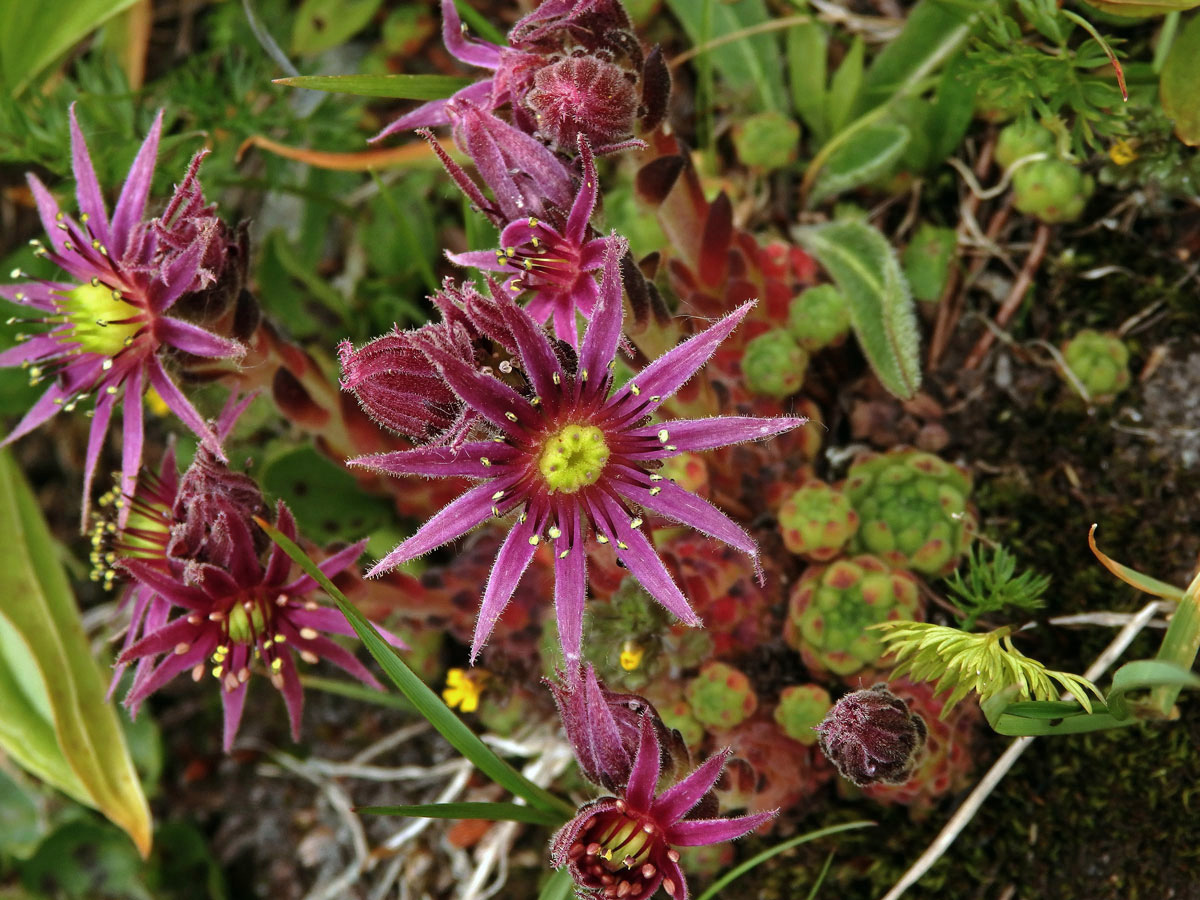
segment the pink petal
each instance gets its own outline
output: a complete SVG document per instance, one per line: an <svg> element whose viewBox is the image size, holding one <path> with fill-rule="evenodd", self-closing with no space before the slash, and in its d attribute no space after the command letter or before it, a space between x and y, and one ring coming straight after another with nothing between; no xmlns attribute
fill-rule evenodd
<svg viewBox="0 0 1200 900"><path fill-rule="evenodd" d="M652 807L654 790L661 773L660 748L655 728L650 715L643 714L640 724L640 743L633 763L625 793L625 799L633 810L643 813L649 812Z"/></svg>
<svg viewBox="0 0 1200 900"><path fill-rule="evenodd" d="M579 148L582 167L582 182L571 209L564 231L565 238L572 244L577 246L582 244L595 206L598 189L598 180L591 148L587 138L580 136L579 141Z"/></svg>
<svg viewBox="0 0 1200 900"><path fill-rule="evenodd" d="M142 145L131 167L114 210L111 227L112 243L109 254L118 259L123 257L129 248L129 242L135 226L141 221L151 186L164 113L160 110L150 131Z"/></svg>
<svg viewBox="0 0 1200 900"><path fill-rule="evenodd" d="M452 55L463 62L483 68L495 70L500 64L501 48L497 45L486 42L468 39L453 0L442 0L441 6L443 19L442 32L443 42Z"/></svg>
<svg viewBox="0 0 1200 900"><path fill-rule="evenodd" d="M193 355L208 358L241 358L246 352L246 347L240 343L220 337L194 324L170 317L159 317L154 324L154 336L159 342L179 349Z"/></svg>
<svg viewBox="0 0 1200 900"><path fill-rule="evenodd" d="M609 364L615 359L621 335L624 315L622 278L620 272L620 260L627 248L627 243L622 238L613 238L608 244L600 290L600 296L584 336L580 359L580 371L587 371L593 379L594 392L603 388Z"/></svg>
<svg viewBox="0 0 1200 900"><path fill-rule="evenodd" d="M72 154L72 167L76 182L77 199L80 212L88 217L88 225L96 239L105 245L111 244L111 234L109 229L107 213L85 139L79 126L76 114L76 105L73 101L69 108Z"/></svg>
<svg viewBox="0 0 1200 900"><path fill-rule="evenodd" d="M369 570L367 576L372 577L426 553L465 534L492 516L492 508L497 502L492 496L499 490L506 490L516 483L513 479L505 482L489 482L476 486L459 497L432 517L413 535L398 546Z"/></svg>
<svg viewBox="0 0 1200 900"><path fill-rule="evenodd" d="M101 450L103 446L113 409L117 399L116 395L103 392L95 405L85 457L81 532L86 532L90 522L89 512L92 485Z"/></svg>
<svg viewBox="0 0 1200 900"><path fill-rule="evenodd" d="M683 420L672 420L634 430L630 433L635 436L656 437L660 430L665 429L669 432L669 443L676 448L665 456L686 452L699 452L753 440L759 440L783 433L806 424L809 419L784 417L772 418L717 416L705 419Z"/></svg>
<svg viewBox="0 0 1200 900"><path fill-rule="evenodd" d="M143 421L143 371L141 367L133 367L125 383L123 399L123 425L121 493L130 497L134 496L141 466L144 436ZM127 520L131 508L129 504L123 504L119 516L118 525L123 527Z"/></svg>
<svg viewBox="0 0 1200 900"><path fill-rule="evenodd" d="M204 420L170 378L157 357L157 355L149 358L149 376L151 384L168 407L201 441L202 445L222 461L226 461L225 455L216 436Z"/></svg>
<svg viewBox="0 0 1200 900"><path fill-rule="evenodd" d="M502 313L517 343L525 374L529 377L536 394L543 397L551 396L559 390L553 378L557 375L561 383L563 373L557 355L543 331L529 314L520 308L509 298L505 297L499 301Z"/></svg>
<svg viewBox="0 0 1200 900"><path fill-rule="evenodd" d="M473 665L482 647L485 643L516 589L518 583L536 551L535 517L527 516L524 521L518 521L510 531L497 555L489 577L478 616L469 659Z"/></svg>
<svg viewBox="0 0 1200 900"><path fill-rule="evenodd" d="M560 521L558 525L563 534L555 541L555 604L559 638L570 678L578 667L581 657L582 629L586 595L586 553L582 539L582 523L577 505L570 513L573 521Z"/></svg>
<svg viewBox="0 0 1200 900"><path fill-rule="evenodd" d="M678 822L712 789L731 753L728 748L711 756L692 773L662 794L654 802L652 811L659 821L665 824Z"/></svg>
<svg viewBox="0 0 1200 900"><path fill-rule="evenodd" d="M751 537L722 511L704 499L680 487L669 479L655 484L662 490L656 494L651 494L649 489L641 485L621 480L617 487L618 492L645 508L674 521L691 527L734 547L752 557L757 557L757 545Z"/></svg>
<svg viewBox="0 0 1200 900"><path fill-rule="evenodd" d="M668 841L677 846L700 846L732 840L747 834L771 819L778 813L775 809L767 812L727 819L687 820L678 823L670 829Z"/></svg>
<svg viewBox="0 0 1200 900"><path fill-rule="evenodd" d="M347 461L346 465L366 468L374 471L398 476L415 474L442 477L461 476L479 478L491 478L499 474L493 466L511 461L518 455L516 449L509 446L490 441L482 441L464 444L459 447L447 446L421 447L409 450L389 452L354 458ZM482 459L488 459L488 465L483 464Z"/></svg>

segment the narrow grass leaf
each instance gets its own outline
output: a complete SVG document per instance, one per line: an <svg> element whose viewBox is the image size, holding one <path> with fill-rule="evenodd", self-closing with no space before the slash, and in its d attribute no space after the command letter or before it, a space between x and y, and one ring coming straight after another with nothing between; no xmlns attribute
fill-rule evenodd
<svg viewBox="0 0 1200 900"><path fill-rule="evenodd" d="M356 811L360 813L443 819L474 819L490 821L512 821L558 828L564 821L560 815L543 811L530 806L523 806L510 803L488 802L454 802L452 803L359 807Z"/></svg>
<svg viewBox="0 0 1200 900"><path fill-rule="evenodd" d="M425 101L446 98L463 88L474 83L475 79L457 76L398 74L354 74L350 75L319 75L286 77L272 80L274 84L320 91L345 93L354 95Z"/></svg>
<svg viewBox="0 0 1200 900"><path fill-rule="evenodd" d="M828 836L851 830L875 826L875 822L867 820L858 820L824 828L798 835L752 857L725 873L696 898L696 900L710 900L719 896L720 892L745 874L763 863L793 847Z"/></svg>
<svg viewBox="0 0 1200 900"><path fill-rule="evenodd" d="M391 680L425 718L466 758L491 780L543 812L561 816L560 822L575 813L574 807L528 780L486 746L399 657L373 626L345 597L296 544L267 522L256 517L255 522L307 574L314 579L337 605L368 650Z"/></svg>

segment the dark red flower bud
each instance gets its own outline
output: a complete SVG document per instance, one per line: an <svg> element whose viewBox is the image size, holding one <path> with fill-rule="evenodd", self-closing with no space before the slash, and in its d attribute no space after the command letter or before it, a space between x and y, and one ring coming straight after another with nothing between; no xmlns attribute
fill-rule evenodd
<svg viewBox="0 0 1200 900"><path fill-rule="evenodd" d="M905 702L890 691L881 683L868 690L859 690L846 695L837 702L817 729L821 749L835 765L843 777L860 787L877 783L902 784L908 780L925 746L927 730L924 721L916 714L910 713Z"/></svg>
<svg viewBox="0 0 1200 900"><path fill-rule="evenodd" d="M602 147L630 136L639 105L635 80L616 65L594 56L566 57L538 70L534 78L534 89L527 94L525 102L534 115L538 132L560 149L576 150L581 134L594 146Z"/></svg>

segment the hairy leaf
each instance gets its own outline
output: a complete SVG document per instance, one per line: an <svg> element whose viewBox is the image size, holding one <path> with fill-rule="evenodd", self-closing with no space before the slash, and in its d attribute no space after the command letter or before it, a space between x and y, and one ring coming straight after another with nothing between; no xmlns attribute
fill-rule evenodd
<svg viewBox="0 0 1200 900"><path fill-rule="evenodd" d="M848 302L853 327L866 356L883 386L902 400L912 397L920 385L919 337L913 300L896 255L882 234L865 222L843 221L800 231L797 237L831 275Z"/></svg>
<svg viewBox="0 0 1200 900"><path fill-rule="evenodd" d="M0 4L0 88L15 96L25 90L45 69L77 43L109 19L133 5L134 0L40 0L36 3L14 1Z"/></svg>

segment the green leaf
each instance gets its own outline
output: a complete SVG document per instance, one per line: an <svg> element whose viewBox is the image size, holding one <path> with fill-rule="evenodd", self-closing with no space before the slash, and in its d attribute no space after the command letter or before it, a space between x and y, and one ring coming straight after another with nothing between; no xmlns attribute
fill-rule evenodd
<svg viewBox="0 0 1200 900"><path fill-rule="evenodd" d="M831 153L821 170L808 196L807 204L811 208L828 198L856 188L889 174L895 163L901 158L910 139L910 130L903 125L895 123L882 123L862 129L852 141L844 143Z"/></svg>
<svg viewBox="0 0 1200 900"><path fill-rule="evenodd" d="M883 386L902 400L912 397L920 385L919 339L913 299L895 254L882 234L867 223L848 220L799 231L800 241L829 273L848 302L853 327L867 358Z"/></svg>
<svg viewBox="0 0 1200 900"><path fill-rule="evenodd" d="M344 595L298 546L266 521L256 517L255 522L307 574L314 579L338 606L367 649L392 681L417 709L447 740L450 744L494 782L543 812L561 816L560 823L575 813L574 807L528 780L486 746L401 659L367 619L348 601Z"/></svg>
<svg viewBox="0 0 1200 900"><path fill-rule="evenodd" d="M1200 573L1198 573L1184 593L1173 615L1156 656L1157 660L1171 664L1183 670L1190 670L1193 666L1200 648ZM1153 705L1164 715L1169 715L1179 692L1179 686L1167 684L1154 689L1151 698Z"/></svg>
<svg viewBox="0 0 1200 900"><path fill-rule="evenodd" d="M151 840L150 814L115 712L105 699L106 685L93 658L79 618L71 588L57 558L53 542L32 493L9 453L0 453L0 618L4 625L4 674L0 674L1 744L13 758L80 801L99 810L127 832L143 856L149 852Z"/></svg>
<svg viewBox="0 0 1200 900"><path fill-rule="evenodd" d="M762 109L784 112L786 107L778 42L774 34L767 33L750 36L700 52L707 53L729 90L746 95L757 94ZM667 0L668 7L682 25L692 43L696 44L769 22L772 16L762 0L736 0L732 2L715 2L711 0ZM711 13L710 33L705 36L705 15Z"/></svg>
<svg viewBox="0 0 1200 900"><path fill-rule="evenodd" d="M354 75L332 75L297 76L274 79L273 83L292 87L365 96L415 100L431 100L447 98L462 88L474 83L475 79L465 77L436 75L380 74L358 74Z"/></svg>
<svg viewBox="0 0 1200 900"><path fill-rule="evenodd" d="M574 895L574 881L567 866L559 869L546 881L538 895L538 900L570 900Z"/></svg>
<svg viewBox="0 0 1200 900"><path fill-rule="evenodd" d="M865 49L865 44L861 38L856 37L832 79L826 99L826 117L831 135L835 135L843 129L850 119L851 113L862 84Z"/></svg>
<svg viewBox="0 0 1200 900"><path fill-rule="evenodd" d="M1179 139L1189 146L1200 146L1200 16L1194 16L1184 27L1176 39L1168 55L1161 74L1160 87L1160 97L1164 112L1173 119L1175 132Z"/></svg>
<svg viewBox="0 0 1200 900"><path fill-rule="evenodd" d="M341 45L369 24L383 0L305 0L301 4L293 24L292 49L294 53L306 56L316 55Z"/></svg>
<svg viewBox="0 0 1200 900"><path fill-rule="evenodd" d="M907 15L904 27L899 36L888 43L875 59L864 77L855 112L860 116L887 102L894 96L919 92L924 89L924 82L962 47L982 13L997 4L997 0L921 0Z"/></svg>
<svg viewBox="0 0 1200 900"><path fill-rule="evenodd" d="M828 827L798 835L752 857L725 873L696 898L696 900L712 900L718 896L720 891L727 887L747 872L785 851L808 842L846 831L875 826L875 822L867 820L859 820Z"/></svg>
<svg viewBox="0 0 1200 900"><path fill-rule="evenodd" d="M452 802L450 803L361 807L356 810L361 813L444 819L477 819L491 821L511 821L556 827L563 823L563 818L558 814L543 811L530 806L523 806L511 803L487 802Z"/></svg>
<svg viewBox="0 0 1200 900"><path fill-rule="evenodd" d="M35 2L10 1L0 4L0 85L14 97L21 93L50 65L90 33L110 19L133 5L134 0L39 0Z"/></svg>
<svg viewBox="0 0 1200 900"><path fill-rule="evenodd" d="M1064 734L1076 734L1124 727L1136 721L1132 718L1118 719L1102 704L1093 702L1093 710L1090 714L1075 703L1056 701L1031 701L1011 702L1012 693L1006 692L982 701L981 708L990 725L997 733L1007 736L1050 736Z"/></svg>
<svg viewBox="0 0 1200 900"><path fill-rule="evenodd" d="M787 31L785 39L793 108L810 130L819 145L824 143L830 135L826 106L827 54L828 36L825 27L815 22L795 26Z"/></svg>
<svg viewBox="0 0 1200 900"><path fill-rule="evenodd" d="M1128 705L1125 695L1131 691L1163 687L1174 688L1176 697L1181 688L1200 688L1200 676L1177 664L1163 660L1139 660L1124 664L1114 673L1112 687L1106 699L1108 708L1120 719L1129 716Z"/></svg>
<svg viewBox="0 0 1200 900"><path fill-rule="evenodd" d="M1190 10L1200 6L1200 0L1088 0L1088 5L1108 14L1130 18L1138 18Z"/></svg>

